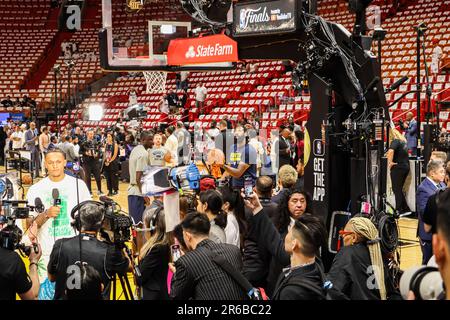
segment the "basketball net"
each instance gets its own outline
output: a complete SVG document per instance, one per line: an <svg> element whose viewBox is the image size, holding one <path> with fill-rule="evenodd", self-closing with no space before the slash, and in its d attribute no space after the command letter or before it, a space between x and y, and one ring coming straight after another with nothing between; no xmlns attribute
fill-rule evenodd
<svg viewBox="0 0 450 320"><path fill-rule="evenodd" d="M147 85L146 92L149 93L156 93L165 92L167 76L167 72L157 71L144 71L143 73L146 80L146 87Z"/></svg>

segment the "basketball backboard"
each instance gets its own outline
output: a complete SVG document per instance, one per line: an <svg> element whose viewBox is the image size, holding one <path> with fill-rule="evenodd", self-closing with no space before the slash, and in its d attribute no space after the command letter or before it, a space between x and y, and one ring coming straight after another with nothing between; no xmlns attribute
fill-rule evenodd
<svg viewBox="0 0 450 320"><path fill-rule="evenodd" d="M203 64L168 65L167 52L171 41L177 39L187 39L192 32L192 18L184 12L178 0L166 0L162 1L148 0L102 0L102 15L103 27L100 33L100 47L101 67L108 71L178 71L211 70L225 70L233 68L233 63L227 61Z"/></svg>

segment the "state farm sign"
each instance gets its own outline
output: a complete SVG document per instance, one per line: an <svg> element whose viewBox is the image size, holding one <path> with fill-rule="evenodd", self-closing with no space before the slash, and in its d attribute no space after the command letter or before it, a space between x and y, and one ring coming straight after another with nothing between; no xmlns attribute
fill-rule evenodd
<svg viewBox="0 0 450 320"><path fill-rule="evenodd" d="M225 62L238 62L237 42L224 35L214 35L199 38L181 39L172 40L169 45L168 52L168 64L170 65L179 66L193 64L218 63Z"/></svg>

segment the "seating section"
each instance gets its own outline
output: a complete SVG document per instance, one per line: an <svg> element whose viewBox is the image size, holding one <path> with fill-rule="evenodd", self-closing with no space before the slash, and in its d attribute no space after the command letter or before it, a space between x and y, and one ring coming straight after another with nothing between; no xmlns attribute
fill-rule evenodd
<svg viewBox="0 0 450 320"><path fill-rule="evenodd" d="M84 90L88 84L101 77L103 73L100 67L99 56L99 52L98 29L84 29L75 33L70 40L70 42L78 44L79 52L73 56L74 65L71 70L71 75L70 79L71 83L71 93L78 91ZM54 92L54 73L52 68L40 85L37 91L40 98L40 102L49 104L53 102ZM59 65L61 69L61 77L57 84L61 87L60 92L65 97L69 86L69 80L68 61L62 56L56 60L54 67Z"/></svg>
<svg viewBox="0 0 450 320"><path fill-rule="evenodd" d="M440 45L444 52L450 53L450 9L449 11L450 1L425 0L409 1L400 1L403 7L392 17L385 17L382 26L388 33L382 45L382 69L383 85L387 87L404 76L408 76L410 80L396 91L386 96L389 104L406 92L416 88L416 42L417 34L414 28L421 22L425 22L428 26L427 35L426 51L428 67L431 63L432 52L434 48L431 42L432 39L438 39ZM323 17L328 20L342 23L351 30L353 19L347 11L347 4L343 1L321 1L327 4L321 8ZM416 94L409 94L389 110L394 121L405 117L406 113L412 111L415 115L416 109ZM435 98L443 91L450 89L450 80L448 75L429 76ZM425 69L422 55L421 76L420 81L424 89L426 85ZM393 1L377 1L384 13ZM423 90L420 100L425 101L426 96ZM442 118L445 127L450 118ZM340 11L333 11L333 6L338 6ZM424 102L422 107L424 112L427 105ZM377 52L377 47L374 43L374 51ZM421 116L425 116L425 111Z"/></svg>
<svg viewBox="0 0 450 320"><path fill-rule="evenodd" d="M39 70L40 65L44 58L46 53L54 42L56 31L47 25L47 19L50 12L51 4L51 0L24 0L20 1L12 0L0 0L0 14L2 18L0 22L0 95L1 99L9 95L13 100L28 95L33 98L40 99L35 91L22 89L31 74ZM4 111L13 112L22 112L21 108L16 108L12 107Z"/></svg>
<svg viewBox="0 0 450 320"><path fill-rule="evenodd" d="M220 120L226 115L234 121L254 114L259 120L262 128L273 128L290 115L304 123L307 119L310 107L310 99L309 95L297 96L292 89L291 73L281 62L267 61L257 61L257 71L249 74L240 69L224 72L214 72L192 73L189 77L190 84L188 104L191 126L207 127L212 120ZM427 60L430 65L433 46L430 39L437 39L444 52L450 52L450 0L402 0L398 1L386 0L377 0L372 3L380 7L383 28L387 30L388 34L382 45L382 68L383 83L386 87L405 75L410 76L409 80L396 91L387 95L388 104L404 93L415 88L416 78L416 34L414 28L420 21L428 24ZM155 127L162 121L172 122L180 119L181 115L166 118L158 111L158 104L163 94L147 94L145 79L140 75L132 77L124 74L115 81L78 105L76 115L81 118L84 109L91 103L103 103L107 111L101 122L85 122L84 125L106 127L112 125L128 105L128 91L132 86L137 89L140 101L149 109L148 115L143 124L145 128ZM130 20L122 0L113 0L113 22L120 44L133 37L129 52L135 55L146 55L146 34L148 30L146 20L169 20L188 21L189 17L183 11L177 0L150 2ZM73 35L70 41L79 43L81 56L76 62L76 71L72 77L73 85L81 89L97 78L103 76L98 61L98 48L97 31L101 24L101 8L98 7L94 23ZM319 4L319 13L327 20L343 24L347 29L352 30L354 22L354 14L348 11L348 1L338 0L321 0ZM30 66L4 59L2 54L2 65L8 65L9 75L12 79L5 80L3 76L0 81L0 93L11 92L14 98L21 83L17 73L25 73ZM414 110L416 106L416 94L411 93L390 109L394 120L404 117L409 110ZM49 73L34 94L38 96L39 102L52 102L53 72ZM200 82L205 83L209 93L205 110L202 114L195 107L194 87ZM430 76L434 95L433 99L450 89L450 80L448 75ZM175 90L175 81L173 75L169 75L166 88ZM449 126L448 112L443 111L441 117L445 126ZM67 74L67 69L62 58L54 62L61 65L63 74ZM420 83L424 86L426 82L423 64ZM40 30L35 32L40 36L30 36L30 40L39 39L44 34ZM42 47L42 43L34 41L30 48ZM63 95L67 89L67 79L63 79ZM68 115L62 115L61 122L68 121ZM48 1L32 1L46 6ZM367 16L375 12L372 5ZM422 101L425 101L425 93L421 93ZM0 0L0 10L2 3L9 2ZM2 52L7 48L2 45ZM24 54L23 62L28 57ZM373 50L377 52L376 43ZM16 49L22 53L27 51ZM16 56L20 53L10 53Z"/></svg>
<svg viewBox="0 0 450 320"><path fill-rule="evenodd" d="M225 115L229 115L231 120L237 120L249 114L258 112L260 105L263 111L273 104L276 88L266 93L260 92L253 96L246 95L259 87L265 85L272 79L276 79L283 73L284 69L280 62L260 62L256 63L258 71L251 74L243 74L243 70L239 69L223 72L193 73L189 74L189 87L188 94L189 118L192 127L196 125L203 127L209 126L211 120L219 120ZM146 93L146 81L140 74L137 78L127 76L121 77L98 92L78 106L76 114L81 118L84 110L92 103L102 103L106 109L104 118L99 122L81 121L83 125L89 127L99 126L107 127L116 122L119 117L128 106L128 91L131 87L138 91L138 102L143 104L149 112L144 122L144 128L156 128L162 120L173 123L181 119L181 115L172 115L166 120L159 110L159 103L162 99L163 93ZM194 90L198 83L204 83L208 90L208 96L205 102L205 113L200 115L200 111L195 106L195 95ZM166 84L166 90L177 90L174 77L169 77ZM62 124L67 121L67 114L60 117ZM283 88L281 94L286 92L286 85L280 84Z"/></svg>
<svg viewBox="0 0 450 320"><path fill-rule="evenodd" d="M49 12L51 4L51 0L0 0L0 16L2 17L0 23L0 30L21 28L32 29L44 29L47 21L47 16Z"/></svg>

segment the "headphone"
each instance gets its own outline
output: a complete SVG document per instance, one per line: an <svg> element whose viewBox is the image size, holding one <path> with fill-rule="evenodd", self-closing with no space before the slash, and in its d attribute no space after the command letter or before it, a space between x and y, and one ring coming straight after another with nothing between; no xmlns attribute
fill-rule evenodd
<svg viewBox="0 0 450 320"><path fill-rule="evenodd" d="M156 225L160 214L162 210L163 212L164 207L162 206L158 206L155 210L155 211L151 218L150 217L149 226L149 230L152 235L156 229Z"/></svg>
<svg viewBox="0 0 450 320"><path fill-rule="evenodd" d="M104 204L101 202L91 200L87 200L80 203L73 208L70 215L73 220L70 225L75 229L80 232L81 230L81 219L79 211L84 205L90 204L98 206L100 210L102 213L102 218L101 220L103 221L106 212Z"/></svg>
<svg viewBox="0 0 450 320"><path fill-rule="evenodd" d="M415 296L416 297L420 297L420 284L422 280L429 272L438 271L439 271L438 268L430 266L426 266L422 268L420 268L414 273L411 278L409 289L414 292Z"/></svg>

